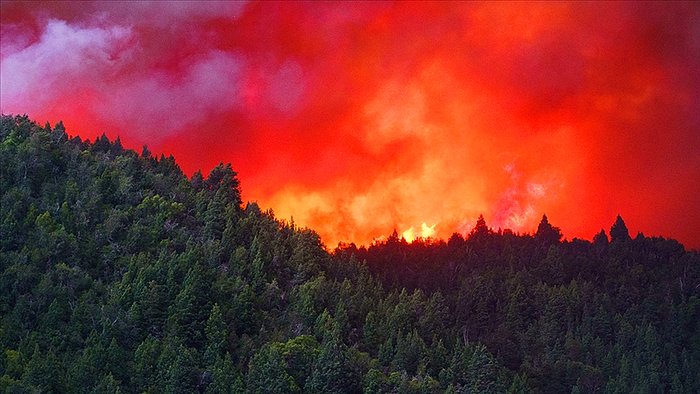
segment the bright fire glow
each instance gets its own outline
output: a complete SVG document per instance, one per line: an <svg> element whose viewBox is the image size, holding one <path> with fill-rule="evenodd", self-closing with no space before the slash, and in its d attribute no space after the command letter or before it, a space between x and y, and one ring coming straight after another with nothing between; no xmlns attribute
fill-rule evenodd
<svg viewBox="0 0 700 394"><path fill-rule="evenodd" d="M431 238L435 234L435 230L436 224L435 224L431 226L427 226L425 222L421 224L421 237L427 239L427 238Z"/></svg>
<svg viewBox="0 0 700 394"><path fill-rule="evenodd" d="M569 237L589 238L621 213L632 230L678 238L690 246L700 247L700 111L696 111L700 96L700 7L693 3L581 2L398 2L25 2L1 1L0 106L3 113L26 113L39 122L63 120L69 131L89 139L104 132L138 151L145 143L153 153L173 154L188 175L199 169L206 173L219 162L232 162L241 177L243 197L317 231L331 248L341 241L364 243L406 228L404 238L449 237L452 232L468 233L481 213L491 227L532 233L543 213Z"/></svg>
<svg viewBox="0 0 700 394"><path fill-rule="evenodd" d="M402 238L406 240L407 242L411 243L419 237L423 239L428 239L434 237L436 224L428 226L424 221L421 226L420 232L417 236L417 233L412 226L409 229L402 232Z"/></svg>

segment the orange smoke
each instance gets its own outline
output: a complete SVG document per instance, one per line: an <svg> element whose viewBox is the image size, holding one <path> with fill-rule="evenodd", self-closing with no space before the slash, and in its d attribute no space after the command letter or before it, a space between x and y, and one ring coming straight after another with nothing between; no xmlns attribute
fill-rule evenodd
<svg viewBox="0 0 700 394"><path fill-rule="evenodd" d="M696 108L700 98L700 8L694 3L291 3L139 2L137 13L123 3L2 3L2 112L27 113L40 121L63 119L70 131L91 138L104 131L136 149L146 143L153 152L173 153L186 172L207 171L221 161L232 162L241 177L244 198L273 209L278 216L315 229L331 248L341 240L366 244L397 229L408 241L420 237L446 238L454 232L467 233L482 213L491 227L532 233L543 212L569 237L589 238L621 213L633 231L675 237L693 247L700 246L700 154L700 117Z"/></svg>

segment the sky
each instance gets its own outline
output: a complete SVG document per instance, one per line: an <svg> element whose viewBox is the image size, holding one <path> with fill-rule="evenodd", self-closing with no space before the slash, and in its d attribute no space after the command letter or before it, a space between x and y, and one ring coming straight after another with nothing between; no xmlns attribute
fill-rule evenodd
<svg viewBox="0 0 700 394"><path fill-rule="evenodd" d="M243 198L275 211L276 216L316 230L329 248L341 241L368 244L397 230L408 239L420 236L446 238L455 232L468 234L481 213L490 227L532 234L544 213L569 238L589 239L603 228L607 230L620 213L633 235L674 237L694 249L700 246L700 3L692 2L229 2L118 2L3 2L0 6L0 110L6 114L26 114L41 123L63 121L70 134L92 139L104 133L139 151L144 144L154 153L173 154L186 175L201 170L205 175L220 162L230 162L241 178Z"/></svg>

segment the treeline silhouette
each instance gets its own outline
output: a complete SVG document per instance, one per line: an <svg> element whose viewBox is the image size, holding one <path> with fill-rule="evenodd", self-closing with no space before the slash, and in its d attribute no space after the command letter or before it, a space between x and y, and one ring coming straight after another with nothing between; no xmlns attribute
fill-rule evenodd
<svg viewBox="0 0 700 394"><path fill-rule="evenodd" d="M646 237L641 233L632 239L623 220L619 215L610 229L610 239L603 229L590 242L577 239L561 242L562 234L544 215L535 234L518 235L508 230L496 232L488 228L482 216L467 238L455 233L448 241L422 239L408 243L395 232L386 240L367 247L341 244L333 254L335 277L353 276L344 272L349 263L360 261L389 289L425 292L441 300L449 312L448 324L462 341L483 343L502 365L527 377L529 390L540 392L693 392L700 376L694 365L700 353L698 330L699 261L697 253L688 252L675 240ZM394 326L389 313L381 320L388 323L380 332L391 333Z"/></svg>
<svg viewBox="0 0 700 394"><path fill-rule="evenodd" d="M453 235L448 241L419 240L409 244L395 234L366 248L345 244L328 253L315 232L278 219L255 204L242 204L238 180L230 165L219 164L205 177L200 172L187 179L172 157L154 157L145 147L140 155L103 135L93 142L68 137L62 124L39 126L25 116L1 116L0 133L0 392L18 392L347 393L489 393L570 392L575 393L700 392L700 257L673 240L629 235L622 217L592 240L561 241L561 232L544 218L534 235L490 230L482 217L468 236Z"/></svg>

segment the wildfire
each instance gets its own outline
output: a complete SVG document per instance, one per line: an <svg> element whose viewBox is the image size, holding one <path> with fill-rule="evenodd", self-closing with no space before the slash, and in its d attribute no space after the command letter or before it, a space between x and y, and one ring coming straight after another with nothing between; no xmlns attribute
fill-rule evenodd
<svg viewBox="0 0 700 394"><path fill-rule="evenodd" d="M431 238L435 236L435 228L437 224L433 224L432 226L428 226L425 222L422 222L420 230L420 234L412 227L402 232L402 236L406 241L410 243L419 238L426 239Z"/></svg>
<svg viewBox="0 0 700 394"><path fill-rule="evenodd" d="M330 249L340 242L369 243L396 230L408 241L467 233L481 213L490 227L533 232L542 214L547 213L568 237L590 238L617 213L653 233L662 233L698 247L700 214L698 206L700 170L697 107L700 97L698 70L697 7L693 2L662 4L560 2L507 4L484 2L326 2L179 2L177 8L166 2L142 2L136 14L129 2L0 2L0 113L28 114L40 123L63 121L67 130L87 140L105 135L139 151L144 144L155 154L172 154L188 177L199 170L205 175L220 162L230 162L240 177L243 201L254 201L280 218L314 229ZM438 232L423 222L441 224Z"/></svg>

